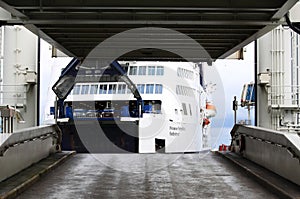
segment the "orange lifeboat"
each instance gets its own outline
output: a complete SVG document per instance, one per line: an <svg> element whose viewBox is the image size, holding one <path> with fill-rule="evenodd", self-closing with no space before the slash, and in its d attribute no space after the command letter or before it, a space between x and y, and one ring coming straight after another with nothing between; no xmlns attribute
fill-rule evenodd
<svg viewBox="0 0 300 199"><path fill-rule="evenodd" d="M217 113L216 108L211 102L206 102L206 117L208 118L215 117L216 113Z"/></svg>

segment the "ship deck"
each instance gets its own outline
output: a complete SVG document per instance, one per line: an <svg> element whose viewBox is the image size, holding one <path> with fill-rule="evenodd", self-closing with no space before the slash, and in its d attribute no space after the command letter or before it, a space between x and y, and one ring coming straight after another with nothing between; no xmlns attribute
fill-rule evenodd
<svg viewBox="0 0 300 199"><path fill-rule="evenodd" d="M209 152L203 152L196 154L92 154L77 154L72 156L57 168L53 169L46 175L39 175L41 176L37 183L31 183L26 189L18 198L91 198L196 198L281 198L282 196L269 187L267 182L262 183L251 175L222 156ZM22 172L15 179L24 179L30 172ZM37 164L35 169L31 169L32 173L42 168Z"/></svg>

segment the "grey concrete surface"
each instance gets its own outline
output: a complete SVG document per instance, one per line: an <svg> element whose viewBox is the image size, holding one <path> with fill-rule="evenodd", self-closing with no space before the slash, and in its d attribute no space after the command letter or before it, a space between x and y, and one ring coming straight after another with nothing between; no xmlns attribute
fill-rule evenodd
<svg viewBox="0 0 300 199"><path fill-rule="evenodd" d="M73 156L61 166L49 173L18 197L19 199L42 198L251 198L255 199L264 198L278 198L274 194L269 192L246 175L239 169L229 162L221 157L210 153L190 154L96 154L77 154ZM153 167L152 163L160 165L159 167Z"/></svg>
<svg viewBox="0 0 300 199"><path fill-rule="evenodd" d="M18 173L11 177L1 182L0 183L0 199L3 199L14 198L33 184L49 172L56 168L71 156L76 153L72 151L67 151L69 152L62 152L53 154L35 164L34 164Z"/></svg>
<svg viewBox="0 0 300 199"><path fill-rule="evenodd" d="M281 198L300 198L300 186L288 180L269 170L245 158L238 154L227 151L225 152L219 152L215 153L229 160L235 164L239 167L244 170L243 172L249 174L247 175L251 176L257 181L265 187L266 187L271 191L275 193Z"/></svg>

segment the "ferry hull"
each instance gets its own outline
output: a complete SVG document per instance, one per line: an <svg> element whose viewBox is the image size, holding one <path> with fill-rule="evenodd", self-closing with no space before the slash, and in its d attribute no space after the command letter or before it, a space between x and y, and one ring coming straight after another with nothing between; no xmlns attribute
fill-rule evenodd
<svg viewBox="0 0 300 199"><path fill-rule="evenodd" d="M138 134L138 124L135 122L122 122L114 120L105 121L91 120L83 120L81 121L73 121L66 123L60 123L59 125L63 132L62 143L62 150L75 150L76 152L83 153L89 152L90 153L138 153L138 147L139 143ZM101 131L96 131L94 127L101 128Z"/></svg>

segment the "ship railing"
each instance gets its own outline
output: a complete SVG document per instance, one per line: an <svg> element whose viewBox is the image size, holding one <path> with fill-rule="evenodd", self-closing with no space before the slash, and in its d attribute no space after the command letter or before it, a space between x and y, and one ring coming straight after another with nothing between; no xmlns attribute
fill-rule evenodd
<svg viewBox="0 0 300 199"><path fill-rule="evenodd" d="M271 108L276 109L299 109L300 107L300 85L273 85L269 87L268 92L268 104Z"/></svg>

